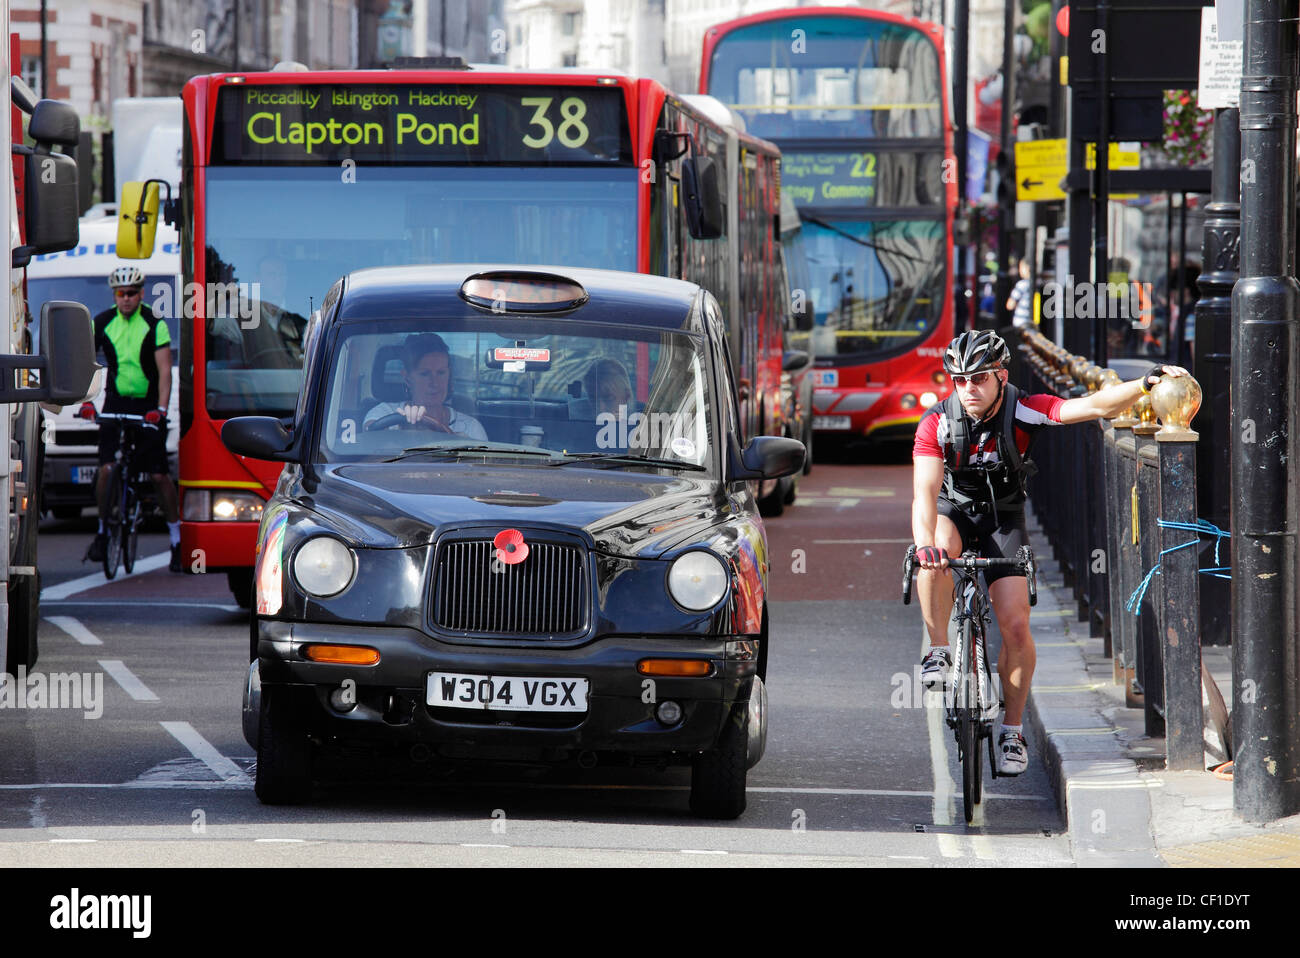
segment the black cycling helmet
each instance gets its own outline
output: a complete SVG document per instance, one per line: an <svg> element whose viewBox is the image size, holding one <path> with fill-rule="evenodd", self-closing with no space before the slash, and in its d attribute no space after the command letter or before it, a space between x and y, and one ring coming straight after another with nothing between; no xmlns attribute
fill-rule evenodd
<svg viewBox="0 0 1300 958"><path fill-rule="evenodd" d="M943 363L944 370L951 375L964 375L996 367L1008 367L1010 360L1010 352L1004 340L995 332L988 330L976 330L962 333L950 343L945 353Z"/></svg>

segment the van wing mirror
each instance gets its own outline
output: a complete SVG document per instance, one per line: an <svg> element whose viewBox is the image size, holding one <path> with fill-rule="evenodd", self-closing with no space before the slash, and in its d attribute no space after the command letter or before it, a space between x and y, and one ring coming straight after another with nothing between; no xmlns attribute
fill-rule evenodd
<svg viewBox="0 0 1300 958"><path fill-rule="evenodd" d="M49 301L42 306L40 325L40 353L35 356L23 354L0 356L0 401L5 403L38 401L63 406L81 402L93 396L98 390L97 374L103 369L95 361L93 329L88 309L80 303L61 301ZM29 378L38 381L26 386L18 386L15 372L25 369L38 370L38 376Z"/></svg>

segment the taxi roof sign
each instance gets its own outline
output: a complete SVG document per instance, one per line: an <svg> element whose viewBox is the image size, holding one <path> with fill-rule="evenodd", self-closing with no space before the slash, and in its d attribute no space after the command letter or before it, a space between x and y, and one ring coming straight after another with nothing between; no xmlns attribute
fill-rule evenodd
<svg viewBox="0 0 1300 958"><path fill-rule="evenodd" d="M564 277L552 274L508 271L475 274L464 281L460 291L462 298L473 305L499 312L548 312L572 309L585 303L590 296L580 284Z"/></svg>

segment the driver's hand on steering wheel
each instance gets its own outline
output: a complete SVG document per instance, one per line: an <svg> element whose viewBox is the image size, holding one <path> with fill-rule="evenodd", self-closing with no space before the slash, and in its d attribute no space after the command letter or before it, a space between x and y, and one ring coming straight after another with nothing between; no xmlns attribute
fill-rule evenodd
<svg viewBox="0 0 1300 958"><path fill-rule="evenodd" d="M399 410L412 426L422 426L446 433L452 432L447 425L439 421L426 411L426 407L409 404Z"/></svg>

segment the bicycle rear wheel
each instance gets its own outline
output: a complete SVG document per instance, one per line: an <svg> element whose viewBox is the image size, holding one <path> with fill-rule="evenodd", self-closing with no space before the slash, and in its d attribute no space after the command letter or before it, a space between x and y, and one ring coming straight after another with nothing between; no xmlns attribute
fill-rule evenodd
<svg viewBox="0 0 1300 958"><path fill-rule="evenodd" d="M125 493L125 502L124 517L122 527L122 558L124 570L130 575L133 571L135 562L138 552L138 538L139 526L142 520L141 513L141 504L138 496L132 488L128 487Z"/></svg>
<svg viewBox="0 0 1300 958"><path fill-rule="evenodd" d="M108 495L109 507L109 515L106 521L107 541L104 554L103 567L106 578L110 579L114 578L122 556L122 530L124 519L122 512L122 482L120 466L115 464L110 474Z"/></svg>

